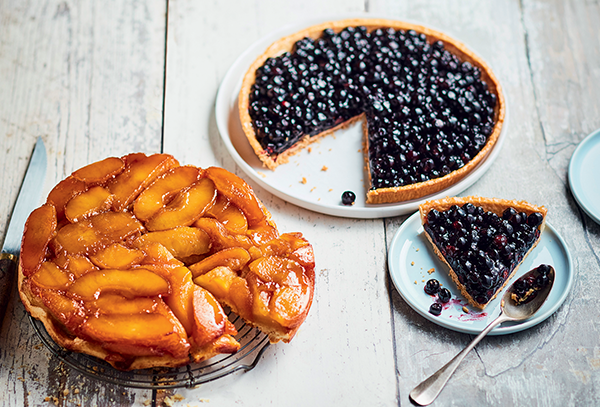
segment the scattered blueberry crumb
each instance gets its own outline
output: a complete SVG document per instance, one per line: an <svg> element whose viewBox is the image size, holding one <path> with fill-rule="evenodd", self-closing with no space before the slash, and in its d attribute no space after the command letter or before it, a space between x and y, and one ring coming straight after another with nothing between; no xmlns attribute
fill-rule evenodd
<svg viewBox="0 0 600 407"><path fill-rule="evenodd" d="M342 204L345 205L350 206L354 204L355 202L356 196L354 192L350 191L344 191L342 195Z"/></svg>
<svg viewBox="0 0 600 407"><path fill-rule="evenodd" d="M440 315L442 310L442 306L441 304L436 302L431 305L429 311L432 315L438 316Z"/></svg>
<svg viewBox="0 0 600 407"><path fill-rule="evenodd" d="M436 294L440 289L440 284L438 280L434 279L429 279L426 283L424 290L427 294L432 295Z"/></svg>
<svg viewBox="0 0 600 407"><path fill-rule="evenodd" d="M439 292L438 293L438 299L443 303L447 303L451 298L451 294L449 290L445 288L441 288Z"/></svg>

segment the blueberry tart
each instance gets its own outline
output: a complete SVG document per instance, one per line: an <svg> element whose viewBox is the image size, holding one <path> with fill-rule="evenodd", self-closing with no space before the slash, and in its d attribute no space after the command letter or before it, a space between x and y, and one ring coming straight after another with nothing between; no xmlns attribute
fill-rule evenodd
<svg viewBox="0 0 600 407"><path fill-rule="evenodd" d="M244 77L239 97L239 111L243 129L254 151L266 167L273 169L289 160L290 156L321 137L360 120L363 124L366 168L368 183L367 204L398 202L419 198L442 190L462 179L484 159L494 146L500 134L505 115L505 104L500 85L490 68L463 44L444 34L425 27L392 20L370 19L352 19L329 22L307 28L277 41L255 60Z"/></svg>
<svg viewBox="0 0 600 407"><path fill-rule="evenodd" d="M506 200L494 198L470 197L455 197L425 202L419 207L420 215L426 236L440 260L447 265L449 274L462 294L472 306L482 309L503 289L525 258L538 243L545 224L547 209L522 201Z"/></svg>

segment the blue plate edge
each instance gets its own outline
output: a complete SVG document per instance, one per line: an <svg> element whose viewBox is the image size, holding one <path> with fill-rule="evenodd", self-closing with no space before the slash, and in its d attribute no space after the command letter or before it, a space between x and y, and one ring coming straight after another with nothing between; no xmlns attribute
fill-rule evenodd
<svg viewBox="0 0 600 407"><path fill-rule="evenodd" d="M598 129L588 135L578 144L571 157L568 168L568 177L569 187L574 198L577 203L589 217L593 219L596 223L600 224L600 213L595 213L583 199L579 194L576 187L574 187L574 182L573 177L576 170L576 163L577 159L583 152L583 151L589 142L596 137L600 137L600 129Z"/></svg>

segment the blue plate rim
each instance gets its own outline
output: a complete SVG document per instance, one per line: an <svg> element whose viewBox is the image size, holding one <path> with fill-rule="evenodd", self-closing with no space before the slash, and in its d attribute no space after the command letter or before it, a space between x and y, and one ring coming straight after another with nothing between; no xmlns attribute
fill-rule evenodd
<svg viewBox="0 0 600 407"><path fill-rule="evenodd" d="M417 231L421 225L419 212L416 212L405 220L394 236L390 244L388 254L388 270L393 283L397 291L404 300L412 309L425 318L434 323L442 327L455 331L470 334L479 334L485 327L485 325L479 329L474 329L468 326L461 327L429 314L427 310L422 309L411 301L403 290L404 286L397 281L400 273L396 271L396 264L393 262L398 260L399 254L398 248L402 245L401 239L406 232L410 227L414 227L414 223L418 224ZM565 258L565 262L568 266L566 282L558 299L546 310L523 322L509 325L501 325L493 329L488 335L504 335L519 332L527 329L539 324L556 312L566 299L572 288L574 276L572 256L564 239L547 221L543 234L551 233L562 250ZM499 313L499 301L494 308L486 311L489 315L487 322L491 322ZM541 249L539 244L529 256L531 256L535 251ZM501 292L496 299L501 298ZM434 253L427 251L432 255ZM458 297L462 298L459 293Z"/></svg>
<svg viewBox="0 0 600 407"><path fill-rule="evenodd" d="M600 129L597 129L584 138L578 145L574 151L569 162L568 171L568 180L570 189L575 199L579 205L585 212L589 216L596 222L600 224L600 209L597 209L590 205L583 197L582 192L577 185L578 183L574 178L579 172L579 168L578 166L581 162L581 157L589 152L588 146L594 141L596 137L600 137Z"/></svg>

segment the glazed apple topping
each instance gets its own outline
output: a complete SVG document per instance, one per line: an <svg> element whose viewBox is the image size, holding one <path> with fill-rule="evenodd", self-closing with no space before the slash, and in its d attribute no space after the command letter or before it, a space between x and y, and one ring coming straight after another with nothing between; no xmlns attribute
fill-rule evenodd
<svg viewBox="0 0 600 407"><path fill-rule="evenodd" d="M170 155L131 154L121 158L108 158L76 171L52 190L46 203L31 214L25 228L21 256L20 293L29 310L38 307L44 310L48 321L59 327L66 337L54 338L64 346L99 356L121 369L157 366L176 366L239 350L235 327L229 321L222 306L227 306L250 324L257 326L268 334L272 342L291 340L310 309L314 284L314 256L310 244L298 233L280 235L266 210L243 179L223 169L182 166ZM73 336L80 338L88 347L77 346Z"/></svg>

